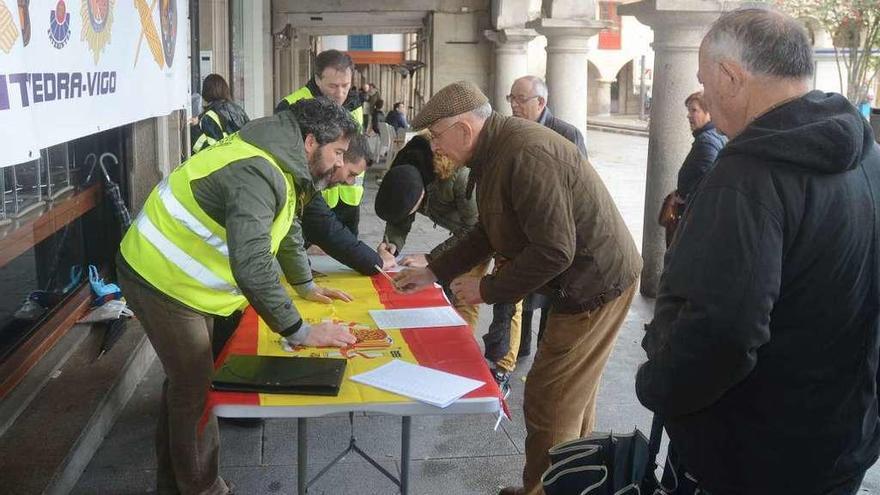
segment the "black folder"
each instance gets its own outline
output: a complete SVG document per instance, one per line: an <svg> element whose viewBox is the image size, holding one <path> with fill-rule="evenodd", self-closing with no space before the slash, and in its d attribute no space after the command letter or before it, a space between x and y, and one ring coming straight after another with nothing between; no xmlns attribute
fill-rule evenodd
<svg viewBox="0 0 880 495"><path fill-rule="evenodd" d="M212 383L214 389L220 391L234 391L331 396L337 396L343 378L347 360L343 359L308 357L285 357L242 355L230 355L219 370L215 372Z"/></svg>

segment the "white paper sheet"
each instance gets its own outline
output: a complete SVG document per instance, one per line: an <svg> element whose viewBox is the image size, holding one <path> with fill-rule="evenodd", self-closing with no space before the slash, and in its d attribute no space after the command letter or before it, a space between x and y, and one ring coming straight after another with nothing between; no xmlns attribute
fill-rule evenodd
<svg viewBox="0 0 880 495"><path fill-rule="evenodd" d="M469 392L483 386L484 382L409 363L399 360L393 360L387 364L365 373L351 377L351 380L404 396L442 408L446 407Z"/></svg>
<svg viewBox="0 0 880 495"><path fill-rule="evenodd" d="M371 316L379 328L384 329L419 328L436 327L462 326L467 324L453 308L448 306L438 307L384 310L368 310Z"/></svg>

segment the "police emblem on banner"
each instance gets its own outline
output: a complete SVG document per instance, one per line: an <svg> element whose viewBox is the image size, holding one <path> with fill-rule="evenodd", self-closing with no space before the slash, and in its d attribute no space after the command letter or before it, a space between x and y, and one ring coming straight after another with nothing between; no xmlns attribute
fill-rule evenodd
<svg viewBox="0 0 880 495"><path fill-rule="evenodd" d="M113 12L115 5L115 0L82 0L81 12L83 29L82 30L81 40L86 41L90 48L93 54L95 63L98 63L100 56L106 45L110 43L111 37L111 29L113 21Z"/></svg>
<svg viewBox="0 0 880 495"><path fill-rule="evenodd" d="M64 0L59 0L56 5L56 9L50 12L50 27L48 31L51 44L57 49L63 48L67 43L70 37L70 15L67 10Z"/></svg>
<svg viewBox="0 0 880 495"><path fill-rule="evenodd" d="M29 12L29 4L30 0L18 0L18 9L20 21L22 38L23 46L27 46L29 44L31 32L31 24Z"/></svg>
<svg viewBox="0 0 880 495"><path fill-rule="evenodd" d="M3 0L0 0L0 50L6 53L9 53L18 37L18 31L14 23L12 15L10 11L5 4Z"/></svg>
<svg viewBox="0 0 880 495"><path fill-rule="evenodd" d="M168 67L172 65L174 56L177 34L177 25L178 17L176 0L160 0L160 24L161 28L163 49L165 57L165 62Z"/></svg>

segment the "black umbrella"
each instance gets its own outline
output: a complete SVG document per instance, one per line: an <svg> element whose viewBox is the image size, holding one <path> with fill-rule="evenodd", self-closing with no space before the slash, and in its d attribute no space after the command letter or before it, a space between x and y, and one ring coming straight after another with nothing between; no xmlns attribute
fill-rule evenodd
<svg viewBox="0 0 880 495"><path fill-rule="evenodd" d="M96 166L100 168L102 172L104 180L104 191L113 208L114 215L120 224L123 235L131 224L131 217L128 209L125 203L120 187L112 180L104 163L105 158L112 160L113 165L119 165L119 160L113 153L105 152L93 164L84 182L86 185L90 182ZM87 162L90 158L94 158L95 154L91 154L85 158Z"/></svg>
<svg viewBox="0 0 880 495"><path fill-rule="evenodd" d="M120 318L106 322L106 329L99 353L95 360L99 360L104 355L111 350L114 345L121 337L125 331L128 317L120 317Z"/></svg>

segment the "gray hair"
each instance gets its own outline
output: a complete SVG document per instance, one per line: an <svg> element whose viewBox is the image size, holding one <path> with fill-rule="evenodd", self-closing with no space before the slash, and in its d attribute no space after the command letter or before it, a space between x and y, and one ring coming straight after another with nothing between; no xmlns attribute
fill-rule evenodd
<svg viewBox="0 0 880 495"><path fill-rule="evenodd" d="M764 8L749 8L734 11L723 15L713 24L703 41L704 50L713 60L731 59L741 63L744 68L753 74L792 79L805 79L811 77L814 71L813 52L806 30L800 22L785 14Z"/></svg>
<svg viewBox="0 0 880 495"><path fill-rule="evenodd" d="M535 96L538 96L544 99L545 103L548 99L548 90L547 86L545 82L542 78L535 76L531 75L527 75L522 77L521 79L528 81L532 84L532 88Z"/></svg>
<svg viewBox="0 0 880 495"><path fill-rule="evenodd" d="M486 102L473 110L470 113L480 120L484 120L488 119L491 115L493 111L490 103Z"/></svg>
<svg viewBox="0 0 880 495"><path fill-rule="evenodd" d="M302 99L298 101L290 108L299 126L303 138L312 133L320 146L335 141L343 137L350 137L356 134L360 128L349 113L339 105L325 97Z"/></svg>

